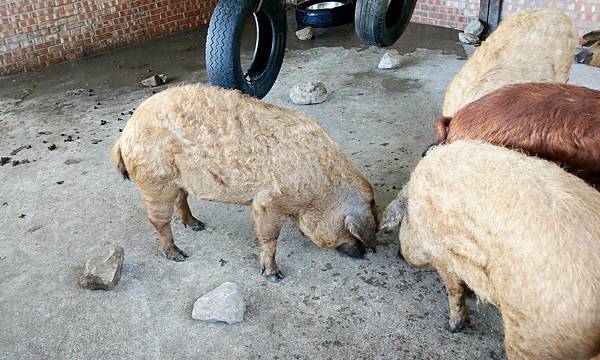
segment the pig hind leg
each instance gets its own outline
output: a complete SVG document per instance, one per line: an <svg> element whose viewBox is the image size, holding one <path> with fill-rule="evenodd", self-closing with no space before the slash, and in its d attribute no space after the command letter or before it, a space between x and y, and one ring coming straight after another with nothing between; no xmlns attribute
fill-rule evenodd
<svg viewBox="0 0 600 360"><path fill-rule="evenodd" d="M171 228L171 221L174 210L176 199L179 193L179 189L173 185L168 185L163 187L150 189L141 189L141 194L144 201L150 222L155 228L159 237L161 249L165 257L176 262L182 262L188 257L187 253L181 250L175 245Z"/></svg>
<svg viewBox="0 0 600 360"><path fill-rule="evenodd" d="M275 204L270 195L262 193L256 196L252 204L252 213L255 223L257 237L261 247L260 263L262 268L262 273L270 282L277 282L283 278L283 274L279 270L275 259L277 240L284 222L286 216Z"/></svg>
<svg viewBox="0 0 600 360"><path fill-rule="evenodd" d="M188 196L188 192L182 189L180 189L175 202L175 207L180 218L185 227L189 226L192 230L196 231L200 231L205 229L205 224L195 218L192 214L187 200Z"/></svg>
<svg viewBox="0 0 600 360"><path fill-rule="evenodd" d="M468 310L465 300L465 292L466 288L464 282L455 274L444 269L438 268L438 272L444 283L448 293L449 309L450 315L447 329L452 333L461 331L464 327L464 326L470 322Z"/></svg>

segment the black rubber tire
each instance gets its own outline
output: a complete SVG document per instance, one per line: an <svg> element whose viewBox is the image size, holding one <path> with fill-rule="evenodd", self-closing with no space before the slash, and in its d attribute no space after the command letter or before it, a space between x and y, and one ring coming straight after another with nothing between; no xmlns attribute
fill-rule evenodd
<svg viewBox="0 0 600 360"><path fill-rule="evenodd" d="M261 8L256 10L260 0L220 0L212 14L208 30L206 45L206 66L209 80L212 85L232 89L237 89L244 93L260 99L267 95L275 82L281 68L285 51L286 43L287 19L282 0L262 0ZM240 51L242 34L245 23L253 14L258 25L258 39L253 61L246 74L243 73L240 62Z"/></svg>
<svg viewBox="0 0 600 360"><path fill-rule="evenodd" d="M409 23L413 13L417 0L357 0L355 15L355 30L357 35L364 43L381 47L390 46L394 44L400 37Z"/></svg>
<svg viewBox="0 0 600 360"><path fill-rule="evenodd" d="M300 3L296 8L296 20L299 28L309 27L319 28L323 28L342 25L354 22L354 4L353 0L310 0ZM329 9L325 9L307 10L309 6L328 1L334 1L346 3L344 5Z"/></svg>

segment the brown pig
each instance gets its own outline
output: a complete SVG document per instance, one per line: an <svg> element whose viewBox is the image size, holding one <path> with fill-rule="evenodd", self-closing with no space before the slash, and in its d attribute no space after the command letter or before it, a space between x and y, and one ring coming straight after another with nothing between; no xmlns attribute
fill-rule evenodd
<svg viewBox="0 0 600 360"><path fill-rule="evenodd" d="M334 248L353 257L362 257L367 247L372 247L378 223L372 186L362 173L315 121L302 113L268 104L234 91L197 84L173 87L149 98L140 105L127 123L112 150L112 160L118 172L135 183L145 204L150 221L158 233L162 251L167 258L183 262L188 255L174 244L170 223L175 207L185 225L200 231L205 225L191 214L187 201L188 193L202 200L251 206L257 235L261 248L260 262L263 273L271 282L283 278L275 259L277 238L288 215L305 236L322 248Z"/></svg>
<svg viewBox="0 0 600 360"><path fill-rule="evenodd" d="M600 91L572 85L555 83L526 83L505 86L463 107L451 118L441 118L436 121L436 144L450 143L460 139L480 140L507 147L526 151L528 154L538 156L561 164L569 171L600 188Z"/></svg>

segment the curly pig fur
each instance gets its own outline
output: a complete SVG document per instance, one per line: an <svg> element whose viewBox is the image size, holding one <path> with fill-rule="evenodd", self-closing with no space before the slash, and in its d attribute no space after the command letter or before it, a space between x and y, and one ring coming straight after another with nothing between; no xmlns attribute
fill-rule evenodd
<svg viewBox="0 0 600 360"><path fill-rule="evenodd" d="M499 88L509 84L531 82L567 82L577 40L576 31L569 17L558 10L548 9L539 9L535 10L522 10L509 16L475 52L449 85L444 99L443 116L451 116L462 107Z"/></svg>
<svg viewBox="0 0 600 360"><path fill-rule="evenodd" d="M414 266L430 266L435 267L447 288L450 311L449 330L458 331L470 320L465 299L465 288L470 287L482 301L490 302L500 309L504 325L506 353L509 359L588 359L600 352L600 193L580 179L564 171L554 163L494 145L471 141L458 141L451 144L435 147L419 163L396 200L389 204L382 219L382 228L390 229L401 223L399 237L402 254L408 263Z"/></svg>
<svg viewBox="0 0 600 360"><path fill-rule="evenodd" d="M460 109L452 118L441 118L436 121L437 144L448 143L461 139L481 140L506 147L523 150L530 154L554 161L564 166L569 171L586 180L595 186L600 186L600 91L572 85L549 83L528 83L505 86Z"/></svg>
<svg viewBox="0 0 600 360"><path fill-rule="evenodd" d="M271 105L243 95L237 91L219 89L198 84L175 87L154 95L140 105L123 130L122 134L113 147L113 162L119 174L132 178L138 188L147 210L150 221L158 232L163 253L170 259L182 261L188 256L174 244L170 223L175 206L184 224L200 231L204 225L192 215L187 202L188 193L202 200L251 205L257 236L261 245L261 263L264 275L274 282L283 276L275 263L276 242L285 219L289 216L306 236L322 248L336 248L352 256L362 256L366 246L371 246L377 229L377 219L372 187L366 178L314 120L301 113Z"/></svg>

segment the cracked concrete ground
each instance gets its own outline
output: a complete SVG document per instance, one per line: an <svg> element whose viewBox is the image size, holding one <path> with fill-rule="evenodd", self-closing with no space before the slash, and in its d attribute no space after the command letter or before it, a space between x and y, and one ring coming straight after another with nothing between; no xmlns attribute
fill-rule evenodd
<svg viewBox="0 0 600 360"><path fill-rule="evenodd" d="M0 156L6 156L17 147L31 145L10 158L30 163L0 166L0 359L80 358L85 359L164 358L259 359L498 359L503 358L501 318L494 307L469 299L472 323L463 333L450 334L444 328L448 316L445 289L434 271L412 269L397 258L397 235L380 235L377 253L368 255L366 260L352 260L317 247L287 223L278 246L278 262L286 277L279 285L264 281L258 267L258 249L248 207L191 201L192 210L209 228L199 234L175 223L174 234L178 244L192 255L185 263L176 263L161 257L157 239L134 185L117 177L109 161L109 149L133 109L153 91L139 87L139 80L153 73L166 73L171 87L182 82L207 81L203 63L205 28L18 75L0 77ZM360 45L349 26L319 32L316 40L302 44L290 36L284 65L277 82L265 101L301 110L316 118L373 182L380 211L394 197L432 138L432 120L439 115L445 87L465 62L465 51L455 43L456 31L411 24L396 49L406 55L404 67L390 71L377 70L377 64L385 50ZM194 299L227 280L239 283L248 306L244 322L234 325L203 323L190 319ZM76 285L79 273L87 257L105 252L111 243L124 246L126 257L121 283L111 292L85 290ZM326 103L300 108L288 102L288 91L294 83L310 80L323 81L333 94ZM570 82L600 89L600 69L574 64Z"/></svg>

